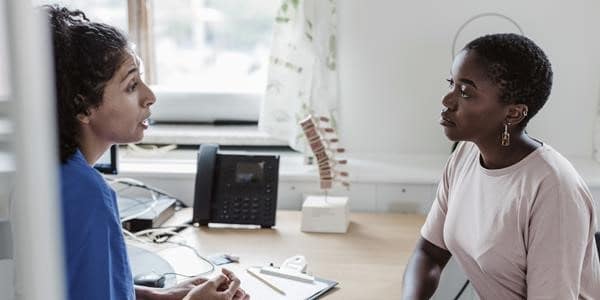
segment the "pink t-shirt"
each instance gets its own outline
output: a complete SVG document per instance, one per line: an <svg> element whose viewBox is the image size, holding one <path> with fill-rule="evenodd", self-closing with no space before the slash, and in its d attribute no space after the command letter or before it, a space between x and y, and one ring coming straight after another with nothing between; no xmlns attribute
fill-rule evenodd
<svg viewBox="0 0 600 300"><path fill-rule="evenodd" d="M439 247L450 251L467 275L479 296L483 299L600 299L600 262L593 234L598 230L593 200L586 185L571 164L550 146L545 144L514 165L500 169L487 169L481 166L480 153L475 144L462 141L448 161L434 202L421 232L422 237Z"/></svg>

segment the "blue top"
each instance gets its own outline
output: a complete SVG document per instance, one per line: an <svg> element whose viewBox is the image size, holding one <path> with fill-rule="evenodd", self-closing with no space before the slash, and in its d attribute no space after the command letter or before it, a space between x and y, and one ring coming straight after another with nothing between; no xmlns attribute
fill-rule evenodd
<svg viewBox="0 0 600 300"><path fill-rule="evenodd" d="M134 288L124 240L121 229L115 192L108 186L102 176L88 164L81 152L78 149L60 169L62 216L67 275L68 299L89 299L108 300L135 299Z"/></svg>

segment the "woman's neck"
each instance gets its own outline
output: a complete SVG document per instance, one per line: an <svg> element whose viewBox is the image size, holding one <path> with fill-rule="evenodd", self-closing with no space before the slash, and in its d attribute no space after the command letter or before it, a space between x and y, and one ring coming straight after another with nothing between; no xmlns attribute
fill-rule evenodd
<svg viewBox="0 0 600 300"><path fill-rule="evenodd" d="M540 142L531 138L523 131L520 132L516 132L512 134L509 146L501 146L498 141L494 141L494 143L476 143L481 153L481 162L483 167L490 169L498 169L510 166L518 162L543 145Z"/></svg>
<svg viewBox="0 0 600 300"><path fill-rule="evenodd" d="M99 158L110 148L111 144L112 143L104 142L97 138L89 135L84 132L82 132L79 145L81 151L85 159L90 166L94 165Z"/></svg>

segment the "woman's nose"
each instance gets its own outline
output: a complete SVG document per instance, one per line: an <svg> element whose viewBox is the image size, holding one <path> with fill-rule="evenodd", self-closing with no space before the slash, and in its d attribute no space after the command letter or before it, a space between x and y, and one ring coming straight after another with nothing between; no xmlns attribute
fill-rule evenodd
<svg viewBox="0 0 600 300"><path fill-rule="evenodd" d="M147 86L146 85L147 93L144 98L144 107L148 107L152 105L156 102L156 99L155 95L151 89Z"/></svg>
<svg viewBox="0 0 600 300"><path fill-rule="evenodd" d="M444 110L453 110L456 102L451 92L448 92L442 99L442 105L444 106Z"/></svg>

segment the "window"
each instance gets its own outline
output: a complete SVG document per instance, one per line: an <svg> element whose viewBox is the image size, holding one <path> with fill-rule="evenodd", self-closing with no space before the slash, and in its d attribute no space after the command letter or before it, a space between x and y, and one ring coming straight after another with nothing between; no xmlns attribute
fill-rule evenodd
<svg viewBox="0 0 600 300"><path fill-rule="evenodd" d="M272 28L279 4L277 0L78 0L33 0L36 5L56 3L82 10L92 19L114 25L128 33L145 65L145 80L152 85L158 100L153 109L153 120L159 123L199 123L221 121L257 122L261 103L266 85L268 58L270 51Z"/></svg>
<svg viewBox="0 0 600 300"><path fill-rule="evenodd" d="M153 12L153 37L155 48L155 65L156 73L155 84L177 88L191 89L201 91L226 93L255 92L262 93L266 84L266 73L267 61L270 50L271 31L277 4L275 0L236 1L228 0L153 0L152 4Z"/></svg>
<svg viewBox="0 0 600 300"><path fill-rule="evenodd" d="M148 71L147 78L152 84L158 100L153 109L153 120L162 123L200 123L226 121L257 123L263 95L266 87L268 58L270 51L273 24L279 2L275 0L154 0L148 2L147 11L151 11L147 27L149 34L146 43L154 45L144 58Z"/></svg>

